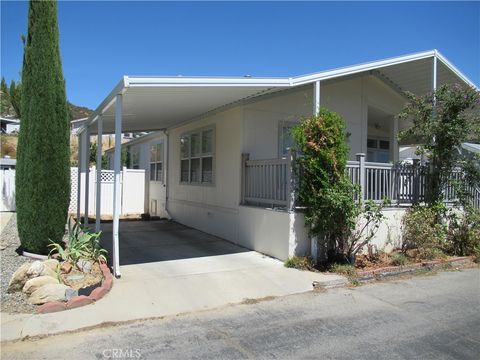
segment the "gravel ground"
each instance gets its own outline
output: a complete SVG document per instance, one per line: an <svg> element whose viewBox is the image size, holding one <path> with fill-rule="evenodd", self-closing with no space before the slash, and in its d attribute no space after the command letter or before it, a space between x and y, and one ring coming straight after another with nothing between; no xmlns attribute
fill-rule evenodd
<svg viewBox="0 0 480 360"><path fill-rule="evenodd" d="M17 229L16 214L13 214L10 220L1 233L0 250L1 296L1 311L9 313L32 313L36 311L36 306L28 304L25 295L21 292L7 293L8 284L14 272L25 262L31 262L33 261L17 254L16 250L20 245Z"/></svg>

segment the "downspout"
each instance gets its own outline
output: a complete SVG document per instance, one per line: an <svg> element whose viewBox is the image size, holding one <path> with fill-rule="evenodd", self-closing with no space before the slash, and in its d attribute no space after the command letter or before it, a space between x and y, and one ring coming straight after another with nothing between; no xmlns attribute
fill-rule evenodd
<svg viewBox="0 0 480 360"><path fill-rule="evenodd" d="M173 219L172 218L168 210L169 189L169 176L170 172L169 165L169 150L170 144L169 137L169 133L167 129L164 129L163 131L166 137L166 145L165 154L166 158L165 165L166 170L165 185L165 213L166 213L169 220Z"/></svg>

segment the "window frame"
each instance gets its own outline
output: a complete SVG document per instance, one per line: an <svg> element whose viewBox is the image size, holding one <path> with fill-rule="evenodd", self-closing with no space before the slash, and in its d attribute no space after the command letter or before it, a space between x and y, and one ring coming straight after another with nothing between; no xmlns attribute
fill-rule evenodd
<svg viewBox="0 0 480 360"><path fill-rule="evenodd" d="M391 139L385 137L377 136L368 136L367 139L367 161L370 162L374 162L387 163L391 162L390 155ZM378 153L385 154L387 154L389 160L387 162L383 162L377 161L377 155ZM380 142L388 142L389 149L384 149L380 147ZM375 147L369 147L368 144L369 140L375 141ZM374 160L369 160L370 157L374 157Z"/></svg>
<svg viewBox="0 0 480 360"><path fill-rule="evenodd" d="M129 164L128 164L130 169L140 169L140 146L138 145L131 145L129 148L129 154L130 152L129 159ZM137 163L134 162L134 160L136 157Z"/></svg>
<svg viewBox="0 0 480 360"><path fill-rule="evenodd" d="M165 146L163 140L149 143L149 152L148 154L149 158L149 181L159 182L160 183L165 184L164 178L165 174L164 163L164 156ZM158 164L161 164L161 179L158 178ZM155 161L152 161L152 148L155 147ZM158 156L158 149L159 145L161 148L161 153L159 158ZM154 176L152 180L152 164L154 167L155 171L153 172Z"/></svg>
<svg viewBox="0 0 480 360"><path fill-rule="evenodd" d="M286 158L288 155L288 150L286 154L285 152L284 154L284 146L283 148L284 142L283 129L287 127L291 129L292 128L298 124L298 122L297 121L289 120L279 120L278 123L278 132L277 136L278 150L278 158ZM293 136L292 138L292 144L293 142Z"/></svg>
<svg viewBox="0 0 480 360"><path fill-rule="evenodd" d="M216 180L216 130L214 125L211 125L182 133L179 138L180 154L179 183L182 185L207 186L215 186ZM203 181L203 159L206 159L211 157L212 164L211 177L211 181ZM204 133L209 131L212 131L211 147L211 151L207 152L203 152L203 145ZM199 181L192 181L192 160L196 160L199 159ZM195 155L192 155L192 136L199 135L199 153ZM188 180L182 180L182 165L184 161L188 161ZM188 138L188 148L187 152L189 154L185 157L182 148L182 139Z"/></svg>

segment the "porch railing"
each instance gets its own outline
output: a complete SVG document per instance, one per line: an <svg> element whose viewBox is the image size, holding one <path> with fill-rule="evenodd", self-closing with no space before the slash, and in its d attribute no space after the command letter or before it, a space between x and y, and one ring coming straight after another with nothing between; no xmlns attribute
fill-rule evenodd
<svg viewBox="0 0 480 360"><path fill-rule="evenodd" d="M391 200L392 205L412 204L424 201L427 182L428 167L416 161L412 164L393 164L366 162L364 154L357 154L357 161L348 161L347 166L347 175L354 184L358 184L360 188L360 197L364 199L379 202L386 198ZM295 197L294 192L296 182L292 164L295 160L294 152L290 152L286 159L250 160L248 154L242 154L242 204L277 207L292 209ZM480 209L480 190L478 186L463 188L472 201L473 206ZM459 199L455 186L449 185L444 190L444 201L450 203ZM452 180L462 182L463 176L462 172L457 171L451 174Z"/></svg>
<svg viewBox="0 0 480 360"><path fill-rule="evenodd" d="M275 207L289 207L291 201L290 196L291 192L292 170L292 159L289 157L282 159L250 160L248 154L243 154L242 159L242 203Z"/></svg>

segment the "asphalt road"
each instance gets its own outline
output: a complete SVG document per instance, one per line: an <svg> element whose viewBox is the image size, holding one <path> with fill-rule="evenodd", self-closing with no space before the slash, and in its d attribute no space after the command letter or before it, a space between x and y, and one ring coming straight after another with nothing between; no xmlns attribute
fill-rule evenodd
<svg viewBox="0 0 480 360"><path fill-rule="evenodd" d="M469 269L455 272L444 272L432 275L372 284L353 288L332 289L325 292L315 292L240 305L167 319L159 319L51 337L35 341L26 341L2 345L2 359L185 359L409 359L480 359L480 269Z"/></svg>

